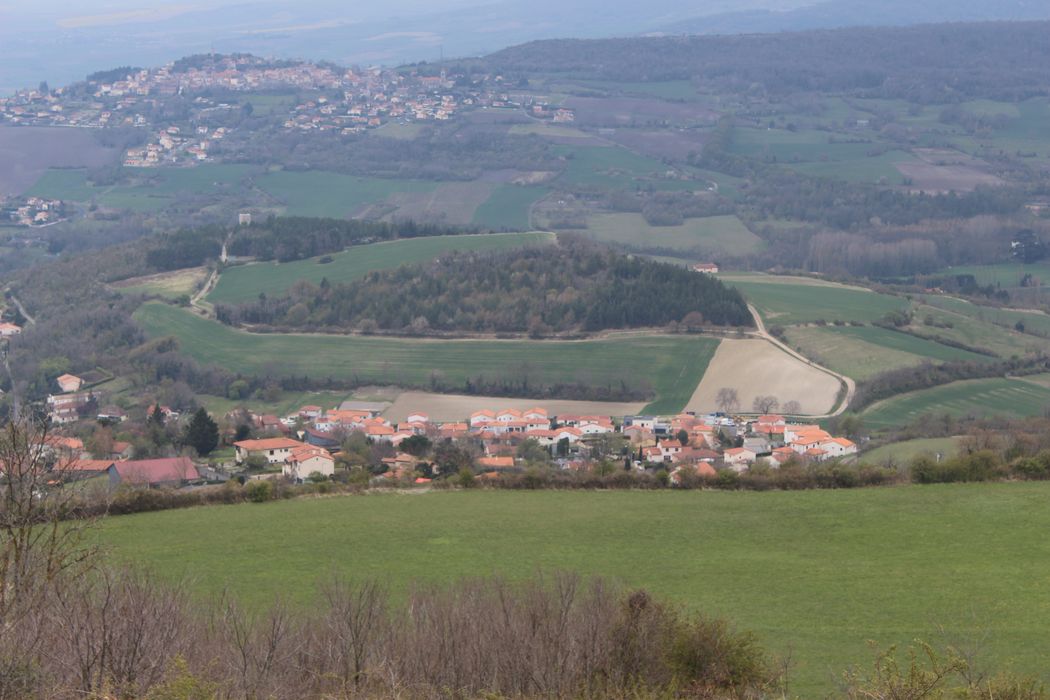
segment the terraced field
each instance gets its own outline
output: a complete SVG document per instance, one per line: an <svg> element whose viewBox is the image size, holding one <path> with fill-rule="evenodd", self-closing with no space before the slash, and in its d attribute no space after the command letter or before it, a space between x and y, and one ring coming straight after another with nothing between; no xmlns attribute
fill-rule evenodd
<svg viewBox="0 0 1050 700"><path fill-rule="evenodd" d="M362 383L427 387L433 377L457 386L477 377L538 385L581 383L591 386L619 388L621 384L651 391L657 398L646 410L668 414L683 409L705 372L719 342L715 339L693 336L626 336L589 341L463 340L423 340L352 336L293 334L252 334L232 329L182 309L155 302L144 304L134 315L150 336L174 336L179 340L181 350L204 364L217 364L232 371L255 375L327 377Z"/></svg>
<svg viewBox="0 0 1050 700"><path fill-rule="evenodd" d="M1050 410L1050 389L1035 382L1012 378L995 378L961 381L930 389L905 394L874 404L862 413L861 417L867 427L874 429L892 428L904 426L927 414L947 414L958 417L1002 416L1014 418L1046 415Z"/></svg>
<svg viewBox="0 0 1050 700"><path fill-rule="evenodd" d="M534 232L413 238L353 247L342 252L331 255L332 261L321 265L317 258L287 263L260 263L234 267L223 272L216 287L207 298L211 303L236 303L255 299L261 292L271 296L285 293L296 281L305 280L318 284L326 277L330 283L348 282L361 278L370 272L429 261L454 250L492 251L549 242L553 240L553 234Z"/></svg>

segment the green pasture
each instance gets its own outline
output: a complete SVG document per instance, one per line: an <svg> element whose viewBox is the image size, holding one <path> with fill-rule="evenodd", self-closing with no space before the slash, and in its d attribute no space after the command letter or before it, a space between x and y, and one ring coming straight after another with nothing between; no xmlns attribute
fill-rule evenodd
<svg viewBox="0 0 1050 700"><path fill-rule="evenodd" d="M566 168L559 180L571 185L601 188L631 188L638 180L651 178L666 171L668 167L657 160L638 155L619 147L571 146L558 146L553 150L566 158Z"/></svg>
<svg viewBox="0 0 1050 700"><path fill-rule="evenodd" d="M473 224L493 229L508 229L527 230L530 226L530 210L532 205L548 193L546 188L538 186L525 186L510 184L501 184L495 188L489 198L475 210Z"/></svg>
<svg viewBox="0 0 1050 700"><path fill-rule="evenodd" d="M791 164L793 169L806 174L819 177L839 179L851 182L895 184L903 184L904 176L896 167L897 163L915 161L915 157L906 152L894 150L877 155L839 161L833 160L807 163Z"/></svg>
<svg viewBox="0 0 1050 700"><path fill-rule="evenodd" d="M285 205L287 215L347 218L359 213L366 206L380 203L392 194L400 192L429 192L435 189L439 183L430 181L363 177L320 171L290 171L283 170L267 173L257 178L255 185Z"/></svg>
<svg viewBox="0 0 1050 700"><path fill-rule="evenodd" d="M236 303L255 299L261 292L271 296L284 294L296 281L305 280L318 284L325 278L331 283L349 282L363 277L369 272L429 261L451 251L461 250L482 251L503 250L533 244L547 243L554 239L551 233L524 233L468 235L412 238L352 247L342 252L331 254L332 261L321 265L316 258L286 263L266 262L232 267L223 272L215 288L207 297L211 303Z"/></svg>
<svg viewBox="0 0 1050 700"><path fill-rule="evenodd" d="M787 333L789 343L808 357L823 365L857 380L865 380L883 372L916 365L929 361L940 362L959 361L990 362L992 358L941 344L908 334L873 326L806 326L788 328Z"/></svg>
<svg viewBox="0 0 1050 700"><path fill-rule="evenodd" d="M978 284L983 286L994 285L1008 290L1021 288L1021 282L1026 275L1030 275L1033 286L1037 284L1042 287L1050 286L1050 264L1044 263L1023 264L1019 263L1003 263L991 265L958 266L943 270L940 274L949 275L973 275Z"/></svg>
<svg viewBox="0 0 1050 700"><path fill-rule="evenodd" d="M1014 329L1018 323L1022 325L1027 332L1050 336L1050 316L1042 312L1015 310L979 305L960 299L950 297L930 295L922 298L923 303L950 312L1002 328Z"/></svg>
<svg viewBox="0 0 1050 700"><path fill-rule="evenodd" d="M939 297L933 298L927 297L927 301L938 306L922 304L915 307L915 318L909 330L918 335L929 337L938 337L989 351L1005 358L1043 353L1050 350L1050 341L1043 337L1017 332L1014 328L1013 314L1023 314L1028 329L1034 333L1045 320L1035 315L1022 312L1010 312L973 305L966 302ZM925 325L928 319L933 321L934 326Z"/></svg>
<svg viewBox="0 0 1050 700"><path fill-rule="evenodd" d="M874 404L860 415L866 427L874 429L890 428L906 426L925 414L949 415L960 417L1002 416L1014 418L1040 416L1050 411L1050 389L1031 381L1013 378L993 378L962 381L924 390L903 394Z"/></svg>
<svg viewBox="0 0 1050 700"><path fill-rule="evenodd" d="M123 169L132 179L132 183L95 187L87 181L87 170L48 170L31 190L32 195L81 202L93 201L104 207L137 211L157 211L173 204L180 195L206 195L225 194L240 188L242 180L253 170L249 165L202 164L194 167L128 168Z"/></svg>
<svg viewBox="0 0 1050 700"><path fill-rule="evenodd" d="M789 325L819 321L855 321L867 323L880 319L891 311L905 308L909 303L903 298L840 285L800 279L752 276L725 280L730 284L739 289L758 309L767 324Z"/></svg>
<svg viewBox="0 0 1050 700"><path fill-rule="evenodd" d="M135 313L134 317L150 336L175 336L179 341L181 351L205 364L215 364L235 372L276 377L293 376L353 380L363 383L427 387L434 378L460 386L468 379L504 380L536 384L579 383L599 387L619 388L621 384L646 389L657 396L652 409L672 414L685 406L700 381L719 342L715 339L695 336L629 336L583 341L477 340L429 340L311 334L249 334L203 318L185 310L160 303L146 303Z"/></svg>
<svg viewBox="0 0 1050 700"><path fill-rule="evenodd" d="M605 213L588 216L588 228L580 232L603 242L625 245L643 249L663 248L714 255L743 255L754 252L762 247L763 240L750 231L736 215L730 215L688 219L682 225L668 226L654 226L648 223L642 215L637 213Z"/></svg>
<svg viewBox="0 0 1050 700"><path fill-rule="evenodd" d="M860 458L862 462L879 465L886 464L905 465L915 458L924 455L935 455L939 454L948 457L957 453L964 439L960 437L948 437L946 438L922 438L887 444L863 453Z"/></svg>
<svg viewBox="0 0 1050 700"><path fill-rule="evenodd" d="M609 577L691 609L729 618L740 628L754 631L765 648L790 659L790 697L832 697L847 666L871 667L870 640L882 648L923 639L940 646L966 639L983 638L982 662L997 669L1005 662L1018 672L1045 673L1045 635L1050 613L1049 485L1040 482L795 492L553 492L467 491L413 495L380 494L200 508L109 518L101 526L98 539L117 557L150 567L165 577L191 579L195 596L212 601L228 591L256 609L281 598L306 607L319 598L314 584L334 576L380 580L401 596L413 582L445 582L467 577L502 575L513 579L562 570ZM302 533L298 543L288 541L292 533Z"/></svg>

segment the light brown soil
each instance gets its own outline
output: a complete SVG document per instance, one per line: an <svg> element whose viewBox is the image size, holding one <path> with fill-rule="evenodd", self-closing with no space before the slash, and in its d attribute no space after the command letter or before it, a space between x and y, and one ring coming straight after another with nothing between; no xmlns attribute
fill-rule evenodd
<svg viewBox="0 0 1050 700"><path fill-rule="evenodd" d="M700 413L720 410L717 401L718 391L724 387L737 389L741 410L750 413L754 399L758 396L773 395L780 401L781 406L790 401L799 401L802 414L819 415L831 412L834 408L841 384L836 378L784 352L764 339L727 339L722 341L703 379L693 395L686 409Z"/></svg>

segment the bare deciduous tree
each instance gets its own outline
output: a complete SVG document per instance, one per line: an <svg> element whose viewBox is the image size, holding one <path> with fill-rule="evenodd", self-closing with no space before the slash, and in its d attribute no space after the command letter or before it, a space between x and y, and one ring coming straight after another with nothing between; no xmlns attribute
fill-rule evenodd
<svg viewBox="0 0 1050 700"><path fill-rule="evenodd" d="M718 390L716 398L716 402L722 412L728 413L732 413L739 410L740 402L738 391L734 388L728 387L724 387Z"/></svg>
<svg viewBox="0 0 1050 700"><path fill-rule="evenodd" d="M802 409L800 402L796 400L792 400L785 403L782 408L783 412L789 415L798 415L801 413Z"/></svg>
<svg viewBox="0 0 1050 700"><path fill-rule="evenodd" d="M769 395L762 395L755 397L752 406L754 411L758 413L768 414L776 410L779 406L779 401L775 396Z"/></svg>

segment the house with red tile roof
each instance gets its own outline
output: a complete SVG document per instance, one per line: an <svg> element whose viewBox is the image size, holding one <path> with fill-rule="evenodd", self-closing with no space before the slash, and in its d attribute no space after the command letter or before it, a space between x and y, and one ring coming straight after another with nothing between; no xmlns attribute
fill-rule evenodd
<svg viewBox="0 0 1050 700"><path fill-rule="evenodd" d="M176 487L200 478L196 468L190 459L185 457L117 462L112 463L107 471L112 486L125 485L150 487L171 486Z"/></svg>
<svg viewBox="0 0 1050 700"><path fill-rule="evenodd" d="M757 460L757 454L753 451L747 448L739 447L741 448L731 448L724 451L723 458L725 464L736 471L742 471Z"/></svg>
<svg viewBox="0 0 1050 700"><path fill-rule="evenodd" d="M293 450L304 446L303 442L283 437L269 438L239 441L234 443L235 449L235 461L240 465L251 456L260 456L266 459L268 463L273 464L284 463L290 456Z"/></svg>
<svg viewBox="0 0 1050 700"><path fill-rule="evenodd" d="M292 450L282 469L284 475L296 481L303 481L315 472L327 477L333 476L335 469L335 460L326 449L309 445L305 445Z"/></svg>
<svg viewBox="0 0 1050 700"><path fill-rule="evenodd" d="M79 391L83 384L83 380L77 376L67 373L56 378L56 382L63 393L71 393Z"/></svg>

